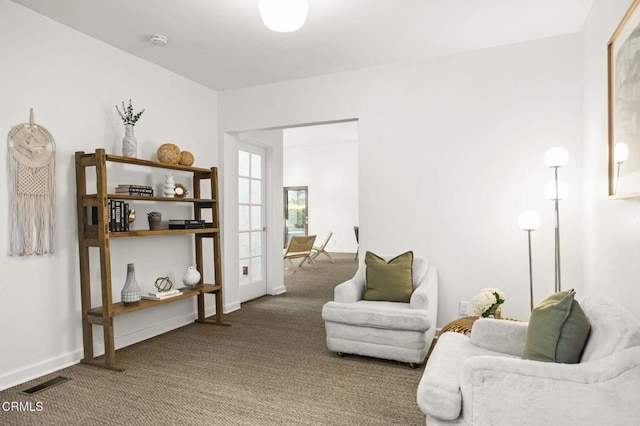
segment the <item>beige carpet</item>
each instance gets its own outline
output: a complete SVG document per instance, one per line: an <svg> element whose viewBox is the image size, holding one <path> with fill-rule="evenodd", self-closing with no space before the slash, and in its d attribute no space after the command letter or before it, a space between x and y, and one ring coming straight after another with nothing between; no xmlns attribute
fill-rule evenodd
<svg viewBox="0 0 640 426"><path fill-rule="evenodd" d="M424 425L424 418L416 404L416 389L424 368L412 369L407 364L354 356L338 357L326 349L324 326L320 313L322 305L332 298L334 286L351 277L357 268L353 255L334 254L335 263L330 263L325 256L319 259L317 269L306 267L285 271L286 295L268 296L243 304L241 310L225 315L232 327L220 327L195 323L117 351L118 361L128 369L120 373L79 364L0 393L0 402L30 402L34 410L40 402L43 411L19 412L0 410L0 425L346 425ZM19 392L59 375L73 379L29 397Z"/></svg>

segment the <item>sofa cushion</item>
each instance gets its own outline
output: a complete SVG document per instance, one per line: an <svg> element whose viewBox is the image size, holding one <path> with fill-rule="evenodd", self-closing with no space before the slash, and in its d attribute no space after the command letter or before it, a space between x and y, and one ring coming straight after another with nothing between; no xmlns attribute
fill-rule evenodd
<svg viewBox="0 0 640 426"><path fill-rule="evenodd" d="M540 303L531 314L522 358L531 360L574 364L579 362L590 330L590 324L588 319L578 302L574 299L575 291L571 289L553 294Z"/></svg>
<svg viewBox="0 0 640 426"><path fill-rule="evenodd" d="M325 321L329 321L357 326L371 327L384 329L417 331L424 332L432 327L429 317L429 311L422 309L412 309L408 303L391 302L371 301L362 300L354 303L327 302L323 307L322 312L322 316Z"/></svg>
<svg viewBox="0 0 640 426"><path fill-rule="evenodd" d="M413 252L409 251L398 256L387 262L381 257L367 251L365 256L366 274L366 290L362 299L376 301L402 302L409 303L413 288L412 266L413 264Z"/></svg>
<svg viewBox="0 0 640 426"><path fill-rule="evenodd" d="M591 331L580 362L594 361L605 357L629 347L640 346L640 323L633 315L611 299L595 294L588 294L579 301L591 324Z"/></svg>

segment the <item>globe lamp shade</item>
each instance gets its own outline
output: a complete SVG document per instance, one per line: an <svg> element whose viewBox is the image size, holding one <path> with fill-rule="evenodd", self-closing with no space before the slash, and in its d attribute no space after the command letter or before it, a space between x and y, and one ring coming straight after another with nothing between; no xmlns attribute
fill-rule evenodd
<svg viewBox="0 0 640 426"><path fill-rule="evenodd" d="M628 157L629 153L629 149L626 143L622 142L620 142L615 144L614 151L614 162L618 164L620 164L624 162Z"/></svg>
<svg viewBox="0 0 640 426"><path fill-rule="evenodd" d="M549 167L563 167L568 163L569 159L569 155L567 151L563 148L559 147L555 147L546 151L544 155L544 163Z"/></svg>
<svg viewBox="0 0 640 426"><path fill-rule="evenodd" d="M525 211L519 215L518 220L518 224L521 229L527 231L535 230L539 228L541 224L541 219L538 213L534 211Z"/></svg>

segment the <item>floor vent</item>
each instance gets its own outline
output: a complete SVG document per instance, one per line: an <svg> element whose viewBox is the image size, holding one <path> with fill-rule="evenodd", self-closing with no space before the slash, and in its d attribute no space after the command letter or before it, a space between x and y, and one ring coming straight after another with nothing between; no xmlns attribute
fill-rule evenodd
<svg viewBox="0 0 640 426"><path fill-rule="evenodd" d="M59 376L49 380L45 382L27 389L20 392L23 394L32 395L42 391L60 384L72 379L65 377Z"/></svg>

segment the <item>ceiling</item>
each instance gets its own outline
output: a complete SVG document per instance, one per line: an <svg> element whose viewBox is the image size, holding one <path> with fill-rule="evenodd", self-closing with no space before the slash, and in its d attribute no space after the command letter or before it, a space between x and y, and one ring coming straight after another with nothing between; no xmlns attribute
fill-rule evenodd
<svg viewBox="0 0 640 426"><path fill-rule="evenodd" d="M262 23L258 10L258 0L11 0L90 36L158 65L215 90L225 90L302 78L386 64L419 59L579 32L594 0L309 0L309 12L304 28L292 33L278 33L268 30ZM160 33L167 36L170 42L164 47L158 47L147 42L151 35Z"/></svg>

